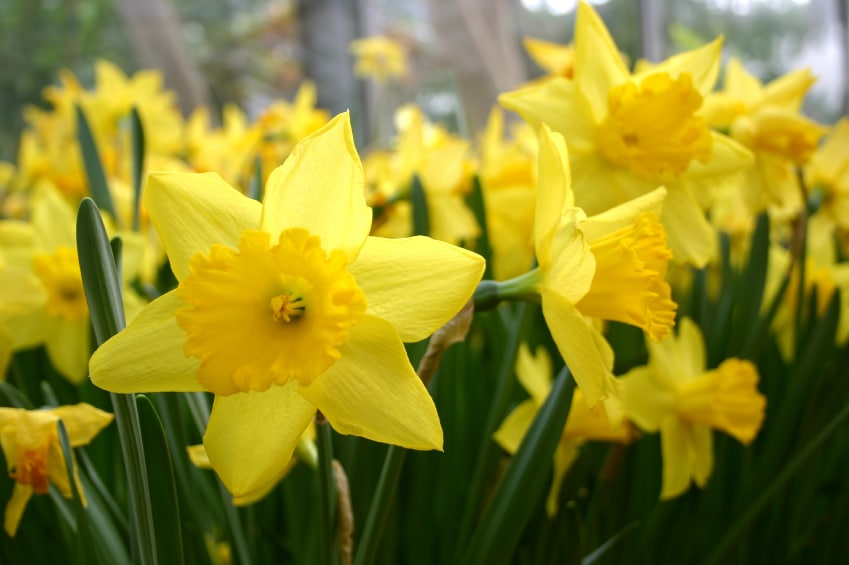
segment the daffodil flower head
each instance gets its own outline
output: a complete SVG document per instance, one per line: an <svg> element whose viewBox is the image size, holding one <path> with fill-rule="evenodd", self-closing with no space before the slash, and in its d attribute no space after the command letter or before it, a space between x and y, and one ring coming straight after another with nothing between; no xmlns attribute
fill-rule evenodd
<svg viewBox="0 0 849 565"><path fill-rule="evenodd" d="M706 370L704 342L699 327L687 317L680 321L678 336L672 336L659 343L648 341L649 365L634 368L622 378L626 416L647 433L660 431L663 462L663 481L661 498L666 499L680 495L687 490L691 479L700 487L704 487L711 473L713 464L713 429L724 431L745 444L751 443L763 423L766 400L757 390L758 372L751 362L734 358L727 359L714 370Z"/></svg>
<svg viewBox="0 0 849 565"><path fill-rule="evenodd" d="M540 133L539 178L534 234L538 268L518 280L519 293L537 292L541 299L543 312L553 338L591 407L603 399L616 396L616 385L611 373L613 354L600 332L585 320L584 316L620 321L641 327L655 340L663 339L674 324L676 305L671 299L671 289L664 279L668 262L672 256L666 242L665 231L656 217L667 191L661 188L591 218L574 205L567 148L563 137L543 124Z"/></svg>
<svg viewBox="0 0 849 565"><path fill-rule="evenodd" d="M432 399L411 367L401 342L422 340L453 317L468 300L483 272L483 259L474 253L424 237L392 240L369 236L372 216L365 202L362 170L346 113L338 116L296 146L287 161L268 176L262 204L243 195L214 174L152 174L144 190L145 206L163 241L179 287L151 303L127 328L102 345L92 356L90 367L93 383L110 391L212 391L216 398L203 442L210 462L236 499L253 501L281 478L301 435L319 409L338 432L417 449L442 449L442 432Z"/></svg>
<svg viewBox="0 0 849 565"><path fill-rule="evenodd" d="M57 424L61 420L66 430L71 447L86 445L107 425L112 421L113 416L85 403L42 410L29 410L0 407L0 441L10 477L16 481L12 496L5 509L4 526L8 535L14 536L26 506L33 493L46 494L53 483L66 498L72 497L71 484L59 438ZM86 501L74 464L75 480L84 505Z"/></svg>

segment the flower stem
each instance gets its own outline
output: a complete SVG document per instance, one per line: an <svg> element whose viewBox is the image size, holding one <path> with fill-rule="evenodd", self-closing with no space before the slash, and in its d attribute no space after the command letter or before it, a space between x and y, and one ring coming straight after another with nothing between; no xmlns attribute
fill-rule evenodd
<svg viewBox="0 0 849 565"><path fill-rule="evenodd" d="M319 455L318 462L320 502L320 513L319 562L331 565L337 565L339 558L339 553L336 532L336 483L333 466L332 431L324 415L318 412L315 419L317 442Z"/></svg>

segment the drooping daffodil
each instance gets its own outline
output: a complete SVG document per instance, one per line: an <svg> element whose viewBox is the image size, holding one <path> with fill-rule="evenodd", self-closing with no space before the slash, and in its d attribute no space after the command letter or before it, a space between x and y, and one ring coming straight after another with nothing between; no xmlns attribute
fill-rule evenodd
<svg viewBox="0 0 849 565"><path fill-rule="evenodd" d="M578 456L582 445L587 441L601 441L623 443L629 443L634 435L634 430L626 420L620 420L612 425L603 405L598 403L594 408L588 407L580 390L575 390L568 417L555 453L553 465L554 471L553 481L546 503L547 514L552 517L556 515L559 507L558 500L563 479ZM551 390L552 367L550 357L544 348L538 348L536 354L532 354L524 342L518 351L516 373L519 381L531 397L514 408L493 435L493 439L510 454L516 453L524 437Z"/></svg>
<svg viewBox="0 0 849 565"><path fill-rule="evenodd" d="M370 237L371 210L365 203L362 167L353 142L348 113L342 114L301 142L267 181L262 204L243 195L214 174L151 174L144 191L144 204L163 241L179 286L151 303L127 328L103 344L92 356L90 368L93 383L113 392L177 391L210 391L216 396L203 442L211 464L235 498L253 497L280 478L305 428L319 409L337 431L415 449L442 449L442 431L433 401L411 366L402 343L422 340L453 317L470 298L484 270L484 260L474 253L423 237L393 240Z"/></svg>
<svg viewBox="0 0 849 565"><path fill-rule="evenodd" d="M66 464L59 437L57 423L61 420L66 430L70 446L75 447L86 445L106 426L112 421L113 416L85 403L40 410L27 410L15 408L0 407L0 441L10 477L15 480L12 496L5 509L4 528L8 535L14 536L26 506L33 493L46 495L50 484L55 485L64 497L71 498L72 490ZM76 475L76 463L73 461L74 478L84 506L86 501L79 479Z"/></svg>
<svg viewBox="0 0 849 565"><path fill-rule="evenodd" d="M728 137L710 130L705 119L699 115L703 97L711 90L718 74L721 44L719 39L702 48L680 54L633 75L629 73L605 25L590 5L582 0L578 6L575 28L574 80L557 77L534 83L500 96L499 101L536 127L542 121L564 136L569 145L576 203L589 214L595 214L649 192L663 184L668 190L662 217L676 260L703 266L713 257L715 233L705 217L702 190L738 173L751 165L752 157L748 150Z"/></svg>
<svg viewBox="0 0 849 565"><path fill-rule="evenodd" d="M601 400L617 397L617 384L612 374L613 352L598 328L584 317L618 321L640 327L656 341L666 337L674 324L676 305L671 299L671 288L664 279L671 254L663 227L657 218L667 190L661 188L592 217L576 206L570 183L569 158L564 137L542 124L539 141L539 173L533 238L538 267L521 276L497 284L500 297L538 295L541 301L543 314L554 341L591 407ZM614 405L608 403L607 408L613 418L617 417Z"/></svg>
<svg viewBox="0 0 849 565"><path fill-rule="evenodd" d="M649 365L634 368L622 377L626 416L645 432L660 432L663 468L661 499L669 499L685 493L692 479L700 488L705 486L713 468L713 428L728 433L744 444L749 444L757 434L763 421L766 401L756 388L759 377L755 366L750 361L733 358L727 359L715 369L707 371L704 340L698 326L687 317L679 322L679 333L658 343L647 341Z"/></svg>

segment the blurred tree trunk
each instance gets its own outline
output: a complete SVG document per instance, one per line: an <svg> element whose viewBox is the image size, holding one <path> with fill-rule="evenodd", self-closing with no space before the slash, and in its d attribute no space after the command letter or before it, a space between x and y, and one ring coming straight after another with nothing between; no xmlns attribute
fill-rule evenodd
<svg viewBox="0 0 849 565"><path fill-rule="evenodd" d="M500 93L514 88L527 79L517 36L512 24L514 5L513 0L429 0L433 24L438 37L442 60L455 69L468 129L467 135L474 136L483 129L490 110Z"/></svg>
<svg viewBox="0 0 849 565"><path fill-rule="evenodd" d="M177 93L179 105L183 113L187 116L196 106L208 104L208 91L202 73L187 52L182 40L179 19L171 0L117 0L117 7L134 53L140 66L160 69L163 74L165 86Z"/></svg>
<svg viewBox="0 0 849 565"><path fill-rule="evenodd" d="M368 137L367 126L368 120L361 102L363 98L359 82L353 75L352 59L348 49L349 44L357 35L358 20L357 3L349 0L298 0L298 15L303 68L306 77L315 82L317 87L317 105L335 114L352 108L351 119L358 143Z"/></svg>

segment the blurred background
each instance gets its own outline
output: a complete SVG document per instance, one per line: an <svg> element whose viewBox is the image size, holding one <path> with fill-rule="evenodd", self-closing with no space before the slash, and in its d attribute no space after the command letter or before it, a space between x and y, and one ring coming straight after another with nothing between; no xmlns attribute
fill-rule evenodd
<svg viewBox="0 0 849 565"><path fill-rule="evenodd" d="M175 91L184 116L200 104L210 106L215 117L226 103L237 103L252 119L274 99L291 99L303 79L317 83L318 105L335 113L350 108L359 143L369 143L381 123L391 123L392 109L402 102L417 102L431 118L470 138L480 131L498 94L542 73L521 48L523 36L565 44L571 42L577 0L205 0L0 0L0 160L15 161L19 134L24 124L22 112L27 105L43 106L42 89L56 83L59 69L69 68L86 88L92 87L95 59L107 58L129 74L144 68L161 69L166 87ZM750 71L766 81L797 67L808 66L819 79L806 100L806 114L828 124L847 112L849 53L846 0L594 0L594 4L619 45L632 62L643 56L653 61L701 44L722 33L725 37L724 57L739 56ZM381 86L355 78L349 46L352 39L379 34L391 37L404 45L411 68L404 78Z"/></svg>

